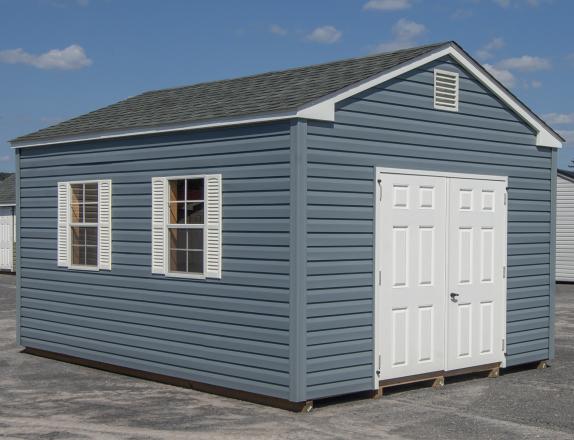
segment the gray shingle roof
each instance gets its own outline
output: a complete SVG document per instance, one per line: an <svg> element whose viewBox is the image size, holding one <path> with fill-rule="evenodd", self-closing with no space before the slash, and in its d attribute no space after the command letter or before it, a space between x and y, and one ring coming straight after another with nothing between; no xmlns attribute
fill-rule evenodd
<svg viewBox="0 0 574 440"><path fill-rule="evenodd" d="M445 42L392 52L310 66L260 74L241 78L217 81L161 90L149 91L83 115L17 138L12 141L33 141L129 129L146 128L195 122L207 120L236 117L294 110L308 103L356 83L360 82L391 68L451 43Z"/></svg>
<svg viewBox="0 0 574 440"><path fill-rule="evenodd" d="M8 205L15 204L15 177L14 173L0 173L0 205Z"/></svg>

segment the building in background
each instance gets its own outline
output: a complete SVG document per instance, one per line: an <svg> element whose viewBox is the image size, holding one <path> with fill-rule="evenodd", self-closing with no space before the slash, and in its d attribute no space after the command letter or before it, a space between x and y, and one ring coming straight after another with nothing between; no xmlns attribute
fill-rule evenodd
<svg viewBox="0 0 574 440"><path fill-rule="evenodd" d="M557 179L557 204L556 209L557 213L556 224L556 281L561 282L574 282L574 171L559 169Z"/></svg>
<svg viewBox="0 0 574 440"><path fill-rule="evenodd" d="M0 270L13 272L15 267L15 223L15 177L14 173L0 173Z"/></svg>

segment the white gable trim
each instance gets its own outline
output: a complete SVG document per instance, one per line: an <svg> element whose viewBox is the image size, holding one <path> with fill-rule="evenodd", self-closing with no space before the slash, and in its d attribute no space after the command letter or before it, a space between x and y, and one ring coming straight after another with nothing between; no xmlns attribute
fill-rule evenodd
<svg viewBox="0 0 574 440"><path fill-rule="evenodd" d="M193 123L145 128L122 130L75 136L56 138L47 140L12 142L12 148L20 148L76 142L97 140L162 133L250 124L297 118L301 118L334 122L335 118L335 104L350 97L445 56L451 56L515 112L537 132L536 145L544 147L561 148L563 140L544 125L540 119L500 85L465 53L458 47L452 45L447 47L437 49L431 52L390 69L365 81L351 85L332 94L324 96L294 111L271 113L235 118L210 120Z"/></svg>

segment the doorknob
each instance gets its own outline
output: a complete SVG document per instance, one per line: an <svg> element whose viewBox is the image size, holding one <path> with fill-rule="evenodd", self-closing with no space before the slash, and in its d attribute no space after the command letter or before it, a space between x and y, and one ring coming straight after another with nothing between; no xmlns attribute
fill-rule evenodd
<svg viewBox="0 0 574 440"><path fill-rule="evenodd" d="M451 292L453 293L450 293L451 300L454 302L457 302L457 297L460 295L457 293Z"/></svg>

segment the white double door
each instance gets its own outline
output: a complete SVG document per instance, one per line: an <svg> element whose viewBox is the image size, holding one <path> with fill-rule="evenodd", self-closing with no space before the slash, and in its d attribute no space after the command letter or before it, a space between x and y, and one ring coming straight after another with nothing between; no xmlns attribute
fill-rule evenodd
<svg viewBox="0 0 574 440"><path fill-rule="evenodd" d="M378 271L375 326L377 381L432 372L453 370L504 361L506 320L506 178L497 176L445 175L403 170L378 170L377 175L378 188L376 262Z"/></svg>

